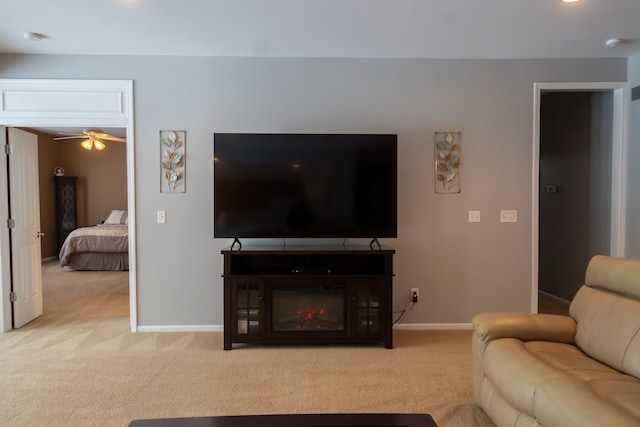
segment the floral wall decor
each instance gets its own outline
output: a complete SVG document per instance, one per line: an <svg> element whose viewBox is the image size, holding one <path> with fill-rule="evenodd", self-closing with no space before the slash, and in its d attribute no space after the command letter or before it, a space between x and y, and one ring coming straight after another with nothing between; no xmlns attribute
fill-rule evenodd
<svg viewBox="0 0 640 427"><path fill-rule="evenodd" d="M185 155L186 131L161 130L160 133L161 155L161 193L184 193L186 190L185 173Z"/></svg>
<svg viewBox="0 0 640 427"><path fill-rule="evenodd" d="M435 148L435 189L436 193L460 193L460 166L461 132L435 132L434 144Z"/></svg>

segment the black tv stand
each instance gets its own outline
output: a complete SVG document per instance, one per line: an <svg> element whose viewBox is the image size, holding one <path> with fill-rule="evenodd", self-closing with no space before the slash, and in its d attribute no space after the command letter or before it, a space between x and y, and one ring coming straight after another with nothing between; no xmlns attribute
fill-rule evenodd
<svg viewBox="0 0 640 427"><path fill-rule="evenodd" d="M393 273L392 260L395 250L382 247L375 249L365 246L337 246L306 246L288 247L253 246L235 250L230 247L221 251L224 257L224 350L231 350L234 343L273 344L384 343L385 348L392 348L392 283Z"/></svg>

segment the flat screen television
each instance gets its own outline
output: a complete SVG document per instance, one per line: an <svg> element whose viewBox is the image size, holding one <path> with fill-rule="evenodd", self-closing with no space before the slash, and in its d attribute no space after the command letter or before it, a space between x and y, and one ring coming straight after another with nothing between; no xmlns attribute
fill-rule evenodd
<svg viewBox="0 0 640 427"><path fill-rule="evenodd" d="M287 134L265 133L214 133L214 238L384 238L397 237L397 134Z"/></svg>

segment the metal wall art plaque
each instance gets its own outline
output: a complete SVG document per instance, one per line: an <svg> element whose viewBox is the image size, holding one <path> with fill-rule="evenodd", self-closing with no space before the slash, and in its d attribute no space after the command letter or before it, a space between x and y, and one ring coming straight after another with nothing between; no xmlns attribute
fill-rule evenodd
<svg viewBox="0 0 640 427"><path fill-rule="evenodd" d="M161 165L160 188L161 193L183 193L186 191L185 160L186 138L186 131L160 130Z"/></svg>
<svg viewBox="0 0 640 427"><path fill-rule="evenodd" d="M435 192L443 194L460 193L461 141L461 132L435 132L434 140L435 158Z"/></svg>

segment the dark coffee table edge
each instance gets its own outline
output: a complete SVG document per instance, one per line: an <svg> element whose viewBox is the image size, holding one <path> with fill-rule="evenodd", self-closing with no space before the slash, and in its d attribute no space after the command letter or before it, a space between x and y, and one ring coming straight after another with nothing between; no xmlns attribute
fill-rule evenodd
<svg viewBox="0 0 640 427"><path fill-rule="evenodd" d="M133 420L128 427L259 427L400 427L438 427L430 414L406 413L369 413L351 414L341 413L339 414L291 414L220 416L193 417Z"/></svg>

